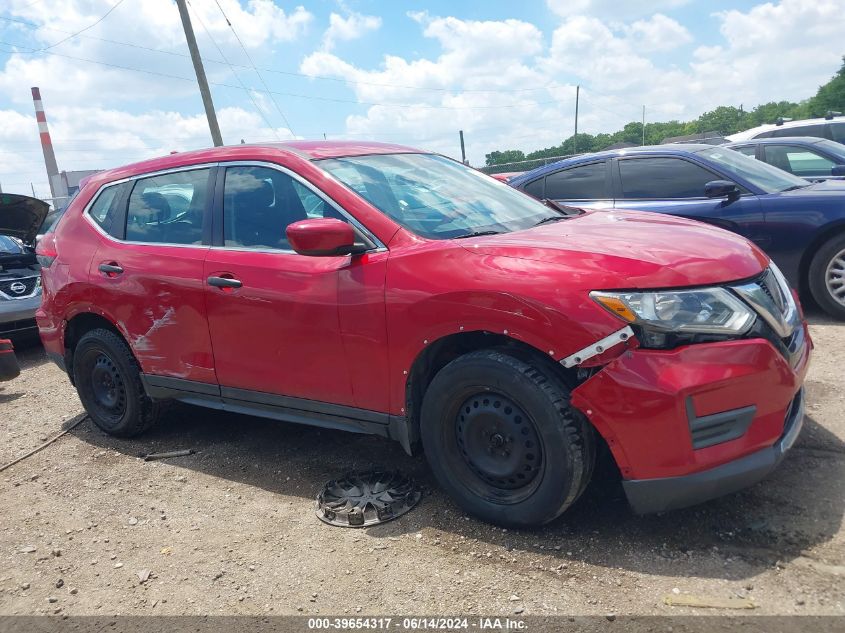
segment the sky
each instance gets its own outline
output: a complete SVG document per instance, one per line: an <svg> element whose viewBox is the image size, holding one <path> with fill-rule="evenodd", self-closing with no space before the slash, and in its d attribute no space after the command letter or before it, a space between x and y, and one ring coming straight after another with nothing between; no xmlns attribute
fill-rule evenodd
<svg viewBox="0 0 845 633"><path fill-rule="evenodd" d="M845 52L845 12L842 0L544 0L470 2L459 0L189 0L189 6L225 143L278 141L294 138L339 138L382 140L425 148L460 159L459 129L465 132L467 157L474 166L484 164L484 155L495 149L532 150L557 145L573 133L576 86L580 85L579 132L612 132L645 114L647 121L688 120L721 104L750 107L772 100L805 100L838 70ZM212 145L177 8L173 0L3 0L0 4L0 185L4 191L49 196L30 87L39 86L60 170L109 168L164 154Z"/></svg>

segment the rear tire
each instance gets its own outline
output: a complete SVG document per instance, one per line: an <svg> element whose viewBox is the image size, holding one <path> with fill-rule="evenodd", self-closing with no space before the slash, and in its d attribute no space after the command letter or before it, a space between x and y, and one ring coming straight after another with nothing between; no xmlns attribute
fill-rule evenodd
<svg viewBox="0 0 845 633"><path fill-rule="evenodd" d="M140 368L130 349L123 339L113 332L105 329L95 329L82 336L74 351L73 360L74 383L82 403L88 414L97 426L108 434L120 437L132 437L145 431L156 423L162 410L162 404L151 400L145 393L140 375Z"/></svg>
<svg viewBox="0 0 845 633"><path fill-rule="evenodd" d="M845 234L841 234L825 242L817 252L813 258L808 271L808 283L813 297L822 309L832 316L840 320L845 320Z"/></svg>
<svg viewBox="0 0 845 633"><path fill-rule="evenodd" d="M451 362L436 375L425 393L421 411L421 436L427 459L438 482L464 510L486 521L508 527L540 526L558 517L580 496L590 479L595 459L595 440L592 427L581 414L570 406L568 387L548 368L541 368L497 350L482 350L464 355Z"/></svg>

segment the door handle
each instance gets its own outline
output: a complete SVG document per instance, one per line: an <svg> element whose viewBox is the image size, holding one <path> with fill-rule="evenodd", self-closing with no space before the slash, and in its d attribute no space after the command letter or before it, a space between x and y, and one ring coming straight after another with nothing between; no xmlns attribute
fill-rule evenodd
<svg viewBox="0 0 845 633"><path fill-rule="evenodd" d="M216 276L212 276L207 278L207 283L211 286L221 288L241 288L243 284L241 281L233 278L220 277Z"/></svg>
<svg viewBox="0 0 845 633"><path fill-rule="evenodd" d="M98 268L99 271L107 276L112 277L123 273L124 271L122 267L115 263L101 263Z"/></svg>

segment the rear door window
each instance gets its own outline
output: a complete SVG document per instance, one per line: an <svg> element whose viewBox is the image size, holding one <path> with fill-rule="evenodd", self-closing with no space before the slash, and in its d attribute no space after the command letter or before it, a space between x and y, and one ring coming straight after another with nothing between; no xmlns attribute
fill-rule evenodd
<svg viewBox="0 0 845 633"><path fill-rule="evenodd" d="M202 243L202 229L208 194L209 169L205 168L161 174L139 179L135 183L129 198L127 214L126 240L149 243L189 245Z"/></svg>
<svg viewBox="0 0 845 633"><path fill-rule="evenodd" d="M605 161L569 168L546 176L544 198L559 200L598 200L611 198L606 183L606 170Z"/></svg>
<svg viewBox="0 0 845 633"><path fill-rule="evenodd" d="M801 177L815 177L830 176L834 162L811 149L806 147L793 145L777 145L773 144L765 147L766 162L772 165Z"/></svg>
<svg viewBox="0 0 845 633"><path fill-rule="evenodd" d="M623 159L619 161L622 195L622 199L671 199L704 197L705 184L720 178L711 172L689 161L678 158L662 157L642 158Z"/></svg>

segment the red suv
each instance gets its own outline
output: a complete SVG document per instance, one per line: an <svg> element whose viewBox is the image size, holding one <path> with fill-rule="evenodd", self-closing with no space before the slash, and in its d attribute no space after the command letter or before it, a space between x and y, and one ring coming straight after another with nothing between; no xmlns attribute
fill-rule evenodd
<svg viewBox="0 0 845 633"><path fill-rule="evenodd" d="M167 400L393 438L409 452L421 444L438 481L466 511L501 525L537 525L556 518L578 498L591 478L597 450L608 448L621 474L630 504L639 512L661 511L695 503L750 485L773 469L799 434L803 418L802 386L812 345L796 297L771 261L747 240L714 227L678 218L620 211L578 212L535 200L451 159L401 146L329 141L219 148L179 154L97 174L83 187L56 227L37 247L43 270L43 303L36 318L49 355L68 373L93 421L107 433L130 437L152 426Z"/></svg>

